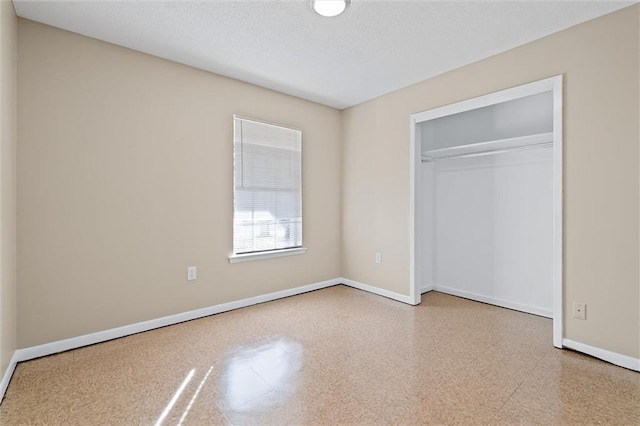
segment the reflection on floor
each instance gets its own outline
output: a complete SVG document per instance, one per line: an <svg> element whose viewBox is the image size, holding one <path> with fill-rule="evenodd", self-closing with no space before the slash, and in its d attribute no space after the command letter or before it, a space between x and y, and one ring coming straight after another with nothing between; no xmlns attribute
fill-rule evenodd
<svg viewBox="0 0 640 426"><path fill-rule="evenodd" d="M258 424L262 425L351 424L587 424L640 425L640 374L570 351L553 349L551 320L433 292L423 295L423 304L414 307L342 286L335 287L197 320L19 364L0 409L0 424L25 424L152 424Z"/></svg>

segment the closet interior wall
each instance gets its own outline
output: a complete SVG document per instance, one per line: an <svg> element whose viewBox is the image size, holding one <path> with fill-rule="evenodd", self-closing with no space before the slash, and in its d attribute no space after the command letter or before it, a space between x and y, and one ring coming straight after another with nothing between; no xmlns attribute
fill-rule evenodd
<svg viewBox="0 0 640 426"><path fill-rule="evenodd" d="M549 317L553 315L553 92L544 93L427 121L420 124L422 159L422 287Z"/></svg>

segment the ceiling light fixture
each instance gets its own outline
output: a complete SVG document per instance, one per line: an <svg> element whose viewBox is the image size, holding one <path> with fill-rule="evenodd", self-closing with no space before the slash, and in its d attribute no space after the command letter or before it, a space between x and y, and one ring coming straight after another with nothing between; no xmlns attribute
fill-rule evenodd
<svg viewBox="0 0 640 426"><path fill-rule="evenodd" d="M349 5L350 0L311 0L310 2L313 10L318 14L324 17L334 17L339 15L344 12Z"/></svg>

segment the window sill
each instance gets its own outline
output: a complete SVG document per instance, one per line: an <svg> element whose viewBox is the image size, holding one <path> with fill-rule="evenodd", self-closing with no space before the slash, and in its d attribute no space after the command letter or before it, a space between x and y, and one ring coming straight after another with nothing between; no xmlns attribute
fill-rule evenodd
<svg viewBox="0 0 640 426"><path fill-rule="evenodd" d="M257 260L265 259L270 258L296 255L300 255L305 253L307 249L303 247L301 248L297 248L280 250L276 250L263 252L253 253L234 255L229 256L229 262L234 263Z"/></svg>

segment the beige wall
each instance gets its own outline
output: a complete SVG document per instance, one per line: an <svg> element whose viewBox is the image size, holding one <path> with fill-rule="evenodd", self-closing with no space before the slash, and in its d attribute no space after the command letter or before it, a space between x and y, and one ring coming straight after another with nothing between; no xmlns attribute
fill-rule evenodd
<svg viewBox="0 0 640 426"><path fill-rule="evenodd" d="M17 117L16 99L17 41L17 19L11 1L0 1L0 190L0 377L4 374L17 347L16 334L17 330L16 325L17 314L16 307L16 169Z"/></svg>
<svg viewBox="0 0 640 426"><path fill-rule="evenodd" d="M587 322L565 315L565 338L634 357L640 357L639 286L639 114L639 14L637 5L572 28L507 52L422 82L346 110L343 117L343 276L405 295L409 295L409 114L421 111L559 74L565 75L565 311L570 313L571 301L587 302ZM382 252L383 264L375 265L374 252Z"/></svg>
<svg viewBox="0 0 640 426"><path fill-rule="evenodd" d="M337 110L26 20L19 19L19 55L18 244L18 343L21 348L339 277L341 249L340 145L341 113ZM304 245L309 249L305 255L233 264L227 261L232 248L232 119L233 113L296 127L303 130L303 173ZM186 282L186 267L198 266L198 281Z"/></svg>

